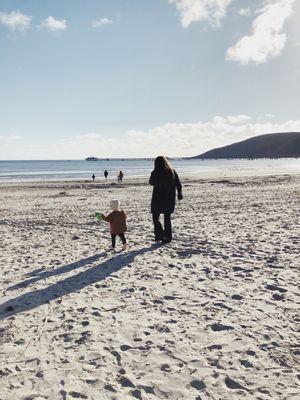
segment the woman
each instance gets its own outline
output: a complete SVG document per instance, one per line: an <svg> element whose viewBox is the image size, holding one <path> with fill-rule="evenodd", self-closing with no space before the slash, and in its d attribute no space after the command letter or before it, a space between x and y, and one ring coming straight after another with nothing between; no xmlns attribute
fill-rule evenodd
<svg viewBox="0 0 300 400"><path fill-rule="evenodd" d="M153 187L153 191L151 205L151 212L153 217L155 240L157 242L161 241L164 243L170 243L172 239L171 214L174 212L175 206L176 188L178 200L182 200L182 187L178 175L164 156L160 156L155 159L154 167L149 182ZM164 214L164 230L159 220L160 214Z"/></svg>
<svg viewBox="0 0 300 400"><path fill-rule="evenodd" d="M122 183L122 182L124 175L122 171L120 171L118 177L118 183Z"/></svg>

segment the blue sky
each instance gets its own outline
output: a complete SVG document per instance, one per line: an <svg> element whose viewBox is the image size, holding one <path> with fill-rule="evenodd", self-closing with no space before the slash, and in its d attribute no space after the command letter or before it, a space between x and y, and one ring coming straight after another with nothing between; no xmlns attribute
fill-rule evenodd
<svg viewBox="0 0 300 400"><path fill-rule="evenodd" d="M212 0L209 8L206 0L18 0L0 0L0 159L71 158L79 158L91 155L104 156L150 156L160 153L176 156L197 154L216 146L220 146L258 134L282 130L300 130L299 102L300 98L300 30L299 25L300 3L294 0Z"/></svg>

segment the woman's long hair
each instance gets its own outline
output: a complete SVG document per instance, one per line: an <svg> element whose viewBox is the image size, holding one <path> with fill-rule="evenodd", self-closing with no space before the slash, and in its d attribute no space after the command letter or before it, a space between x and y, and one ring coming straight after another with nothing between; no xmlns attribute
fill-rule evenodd
<svg viewBox="0 0 300 400"><path fill-rule="evenodd" d="M159 156L155 159L154 166L154 170L156 175L159 182L159 187L167 189L173 186L175 180L174 171L172 166L165 156Z"/></svg>

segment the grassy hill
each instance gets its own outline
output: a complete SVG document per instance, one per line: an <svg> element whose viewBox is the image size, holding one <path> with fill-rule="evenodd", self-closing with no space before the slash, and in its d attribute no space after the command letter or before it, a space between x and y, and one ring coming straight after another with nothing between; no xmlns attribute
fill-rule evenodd
<svg viewBox="0 0 300 400"><path fill-rule="evenodd" d="M290 132L286 133L282 133L266 134L250 138L246 140L222 147L211 150L191 158L206 159L233 158L277 158L296 157L300 157L300 132Z"/></svg>

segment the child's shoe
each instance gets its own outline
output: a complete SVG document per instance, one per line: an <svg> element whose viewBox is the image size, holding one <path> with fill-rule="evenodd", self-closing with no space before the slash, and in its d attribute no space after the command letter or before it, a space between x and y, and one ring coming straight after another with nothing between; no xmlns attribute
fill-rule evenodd
<svg viewBox="0 0 300 400"><path fill-rule="evenodd" d="M128 249L128 246L126 242L122 247L122 251L124 251Z"/></svg>

